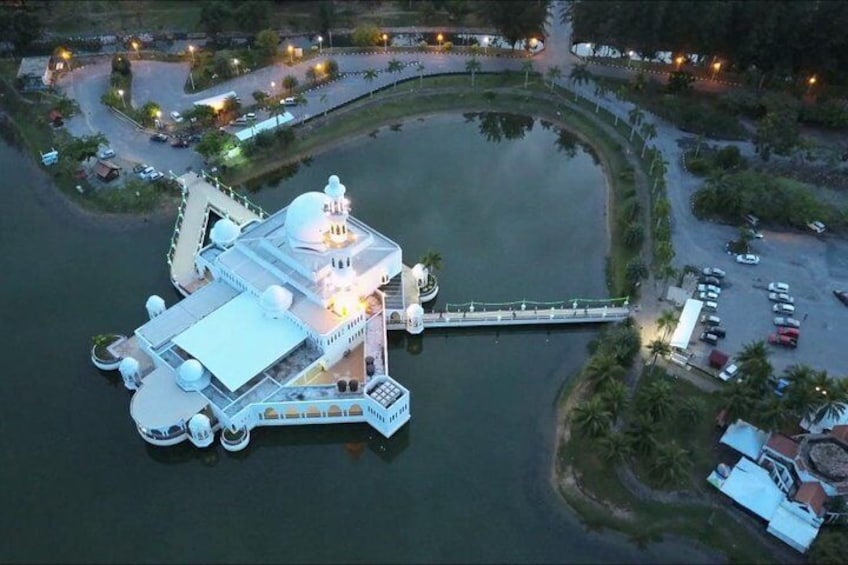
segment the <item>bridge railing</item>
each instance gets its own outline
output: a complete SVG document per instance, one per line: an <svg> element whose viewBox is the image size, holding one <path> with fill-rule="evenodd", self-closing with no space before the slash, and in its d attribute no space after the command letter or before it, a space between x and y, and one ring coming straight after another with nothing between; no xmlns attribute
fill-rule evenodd
<svg viewBox="0 0 848 565"><path fill-rule="evenodd" d="M254 213L260 218L264 218L268 215L262 208L251 201L245 196L237 192L231 187L221 183L219 178L211 175L204 170L201 170L201 175L205 181L225 195L242 205L250 211Z"/></svg>
<svg viewBox="0 0 848 565"><path fill-rule="evenodd" d="M581 310L606 307L611 308L625 307L629 306L629 297L621 297L617 298L599 299L573 298L562 301L544 301L524 300L505 302L491 302L473 301L461 303L447 303L445 307L445 313L455 312L460 313L464 312L515 311L570 310Z"/></svg>

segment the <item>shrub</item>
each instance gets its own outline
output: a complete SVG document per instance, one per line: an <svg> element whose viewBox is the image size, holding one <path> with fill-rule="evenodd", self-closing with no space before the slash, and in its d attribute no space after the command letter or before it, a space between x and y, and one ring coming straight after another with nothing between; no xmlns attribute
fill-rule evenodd
<svg viewBox="0 0 848 565"><path fill-rule="evenodd" d="M113 74L118 74L128 76L131 74L131 62L125 55L117 54L112 57L111 66Z"/></svg>
<svg viewBox="0 0 848 565"><path fill-rule="evenodd" d="M741 155L739 148L735 146L727 146L720 150L716 155L714 161L715 165L725 170L744 168L746 161Z"/></svg>
<svg viewBox="0 0 848 565"><path fill-rule="evenodd" d="M712 172L712 167L710 161L704 157L686 157L686 169L693 174L700 176L706 176Z"/></svg>
<svg viewBox="0 0 848 565"><path fill-rule="evenodd" d="M363 47L367 47L379 45L381 41L381 36L380 31L376 26L370 25L363 25L354 29L351 36L352 43L356 46Z"/></svg>

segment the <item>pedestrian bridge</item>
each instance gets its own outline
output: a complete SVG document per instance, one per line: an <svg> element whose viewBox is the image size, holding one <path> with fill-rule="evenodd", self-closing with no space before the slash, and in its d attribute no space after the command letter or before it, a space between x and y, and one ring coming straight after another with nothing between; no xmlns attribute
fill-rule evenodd
<svg viewBox="0 0 848 565"><path fill-rule="evenodd" d="M623 321L631 315L627 297L618 299L596 300L575 299L559 303L524 301L501 303L489 303L473 302L462 304L448 304L443 312L425 312L423 321L425 329L432 328L506 326L568 324L606 323ZM404 318L399 314L394 312L388 319L387 330L402 330L406 328Z"/></svg>

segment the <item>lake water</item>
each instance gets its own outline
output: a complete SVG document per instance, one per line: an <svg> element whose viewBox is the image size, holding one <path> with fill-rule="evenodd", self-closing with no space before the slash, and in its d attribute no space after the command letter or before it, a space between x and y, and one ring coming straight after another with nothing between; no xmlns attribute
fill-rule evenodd
<svg viewBox="0 0 848 565"><path fill-rule="evenodd" d="M0 561L172 562L203 561L298 562L605 562L705 560L704 556L682 544L661 544L642 551L615 534L586 532L550 486L556 393L581 363L595 328L429 333L416 342L397 335L391 353L391 374L413 391L411 424L391 440L381 440L366 426L256 429L246 452L229 455L217 444L203 452L188 445L156 449L140 439L128 414L129 395L115 375L99 374L88 359L90 336L106 331L130 332L145 320L144 301L155 292L172 304L178 297L169 284L165 258L173 219L123 229L82 220L59 205L46 177L12 148L1 145L0 170L6 171L1 192L0 248L5 264L0 285L3 372L0 423L4 445L1 451ZM591 154L534 120L450 116L414 122L323 154L293 177L257 193L254 200L273 211L304 190L321 190L330 174L339 174L353 203L353 214L403 245L407 264L431 247L444 256L440 301L543 299L604 295L604 179Z"/></svg>

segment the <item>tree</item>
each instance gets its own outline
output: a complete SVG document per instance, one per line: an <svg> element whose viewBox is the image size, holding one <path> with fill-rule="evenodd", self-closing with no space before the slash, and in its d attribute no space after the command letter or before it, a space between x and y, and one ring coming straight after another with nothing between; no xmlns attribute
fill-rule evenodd
<svg viewBox="0 0 848 565"><path fill-rule="evenodd" d="M588 83L592 80L592 75L586 64L578 64L573 67L569 75L570 82L576 87ZM578 96L576 88L575 89L575 102Z"/></svg>
<svg viewBox="0 0 848 565"><path fill-rule="evenodd" d="M606 409L610 414L613 420L623 413L627 406L628 402L628 389L626 384L621 381L617 380L606 383L600 396Z"/></svg>
<svg viewBox="0 0 848 565"><path fill-rule="evenodd" d="M131 75L131 62L127 57L117 54L112 56L111 65L112 73L127 76Z"/></svg>
<svg viewBox="0 0 848 565"><path fill-rule="evenodd" d="M481 64L476 58L472 58L467 60L465 66L466 72L471 73L471 84L473 88L475 80L475 75L481 68Z"/></svg>
<svg viewBox="0 0 848 565"><path fill-rule="evenodd" d="M262 105L268 97L268 93L261 90L257 90L252 93L252 96L258 105Z"/></svg>
<svg viewBox="0 0 848 565"><path fill-rule="evenodd" d="M397 59L394 58L389 61L387 68L387 72L394 74L398 74L402 72L403 68L403 64ZM394 86L397 86L398 79L396 78L394 82Z"/></svg>
<svg viewBox="0 0 848 565"><path fill-rule="evenodd" d="M745 382L736 380L730 383L731 384L723 389L721 394L723 399L728 421L733 422L742 417L748 417L756 402L762 395L752 391L752 388Z"/></svg>
<svg viewBox="0 0 848 565"><path fill-rule="evenodd" d="M549 81L551 90L553 93L555 82L561 78L561 71L560 67L556 66L550 66L546 72L546 75Z"/></svg>
<svg viewBox="0 0 848 565"><path fill-rule="evenodd" d="M832 378L827 375L826 371L818 371L815 376L812 383L814 392L819 396L819 403L815 410L812 421L817 424L826 418L830 420L838 420L846 410L846 403L848 403L848 393L846 388L845 381L840 381Z"/></svg>
<svg viewBox="0 0 848 565"><path fill-rule="evenodd" d="M643 138L643 145L641 154L639 158L644 158L646 149L648 145L648 141L653 140L657 135L657 131L656 127L653 123L647 122L641 125L640 132Z"/></svg>
<svg viewBox="0 0 848 565"><path fill-rule="evenodd" d="M626 431L631 446L635 452L644 455L650 454L656 446L656 441L655 430L656 426L654 421L646 414L638 413L630 422L627 432Z"/></svg>
<svg viewBox="0 0 848 565"><path fill-rule="evenodd" d="M379 45L381 41L381 34L379 29L373 25L364 25L355 28L352 33L351 38L352 41L355 46L364 47Z"/></svg>
<svg viewBox="0 0 848 565"><path fill-rule="evenodd" d="M585 374L587 379L594 385L595 389L602 390L610 383L622 379L625 373L624 369L619 363L616 358L611 355L599 354L595 354L584 369Z"/></svg>
<svg viewBox="0 0 848 565"><path fill-rule="evenodd" d="M228 144L228 135L216 130L205 134L198 143L195 148L198 153L207 159L213 159L219 157Z"/></svg>
<svg viewBox="0 0 848 565"><path fill-rule="evenodd" d="M79 138L72 138L63 148L62 153L75 161L84 162L96 156L100 146L108 144L108 139L101 133L88 136L83 136Z"/></svg>
<svg viewBox="0 0 848 565"><path fill-rule="evenodd" d="M602 437L598 440L599 453L604 460L611 463L617 463L623 461L630 455L632 451L630 438L625 434L616 432L612 432Z"/></svg>
<svg viewBox="0 0 848 565"><path fill-rule="evenodd" d="M656 422L663 420L671 413L675 401L671 385L667 381L656 379L640 389L637 401L641 413L647 413Z"/></svg>
<svg viewBox="0 0 848 565"><path fill-rule="evenodd" d="M317 28L320 33L324 35L328 35L332 27L334 27L336 18L334 2L329 0L320 3L316 18Z"/></svg>
<svg viewBox="0 0 848 565"><path fill-rule="evenodd" d="M155 119L161 114L161 109L158 103L152 101L148 101L139 109L138 113L141 123L146 126L153 124Z"/></svg>
<svg viewBox="0 0 848 565"><path fill-rule="evenodd" d="M679 405L677 409L677 418L687 425L693 426L700 422L704 408L703 404L699 399L692 397L686 397Z"/></svg>
<svg viewBox="0 0 848 565"><path fill-rule="evenodd" d="M641 256L637 256L628 261L625 268L625 276L628 282L635 285L648 276L649 272L645 263Z"/></svg>
<svg viewBox="0 0 848 565"><path fill-rule="evenodd" d="M532 2L524 0L500 0L484 4L484 16L511 45L513 49L519 40L542 36L550 2L546 0L539 0Z"/></svg>
<svg viewBox="0 0 848 565"><path fill-rule="evenodd" d="M338 62L334 59L327 59L324 63L323 67L325 71L330 78L336 78L339 74L339 67Z"/></svg>
<svg viewBox="0 0 848 565"><path fill-rule="evenodd" d="M789 412L783 400L779 397L775 395L768 395L754 402L752 417L752 422L762 429L769 431L780 430L788 421Z"/></svg>
<svg viewBox="0 0 848 565"><path fill-rule="evenodd" d="M673 440L657 446L656 453L651 462L651 468L653 472L658 478L661 484L667 485L679 483L687 477L691 462L689 452L679 446Z"/></svg>
<svg viewBox="0 0 848 565"><path fill-rule="evenodd" d="M670 345L661 339L657 339L649 343L647 347L652 356L652 369L655 365L658 356L664 356L668 355L671 351Z"/></svg>
<svg viewBox="0 0 848 565"><path fill-rule="evenodd" d="M34 41L40 38L42 34L42 19L31 4L21 2L17 6L12 5L3 7L0 11L0 35L4 40L12 43L17 51L21 51L25 49Z"/></svg>
<svg viewBox="0 0 848 565"><path fill-rule="evenodd" d="M282 85L287 91L291 95L294 89L299 85L299 81L295 76L291 75L286 75L282 80Z"/></svg>
<svg viewBox="0 0 848 565"><path fill-rule="evenodd" d="M419 262L425 266L431 273L435 273L442 269L442 258L440 254L433 250L428 250L425 254L420 257Z"/></svg>
<svg viewBox="0 0 848 565"><path fill-rule="evenodd" d="M677 312L674 310L664 310L658 318L657 323L658 329L663 330L663 338L665 338L672 327L676 326L679 317Z"/></svg>
<svg viewBox="0 0 848 565"><path fill-rule="evenodd" d="M632 141L634 134L635 136L636 127L640 125L644 117L644 113L637 107L633 107L628 113L628 119L631 126L631 130L630 141Z"/></svg>
<svg viewBox="0 0 848 565"><path fill-rule="evenodd" d="M193 118L202 126L207 126L212 124L216 115L214 108L206 105L197 105L184 115L189 120Z"/></svg>
<svg viewBox="0 0 848 565"><path fill-rule="evenodd" d="M644 232L644 228L640 222L634 222L629 223L624 235L624 240L626 245L631 248L638 248L644 240L645 233Z"/></svg>
<svg viewBox="0 0 848 565"><path fill-rule="evenodd" d="M771 365L768 360L769 353L764 341L756 341L744 345L742 350L737 354L736 359L738 363L740 372L747 377L750 382L759 387L763 387L773 370Z"/></svg>
<svg viewBox="0 0 848 565"><path fill-rule="evenodd" d="M363 76L364 80L370 85L378 76L378 71L372 68L365 70ZM373 89L370 89L369 97L373 96Z"/></svg>
<svg viewBox="0 0 848 565"><path fill-rule="evenodd" d="M573 418L574 422L580 431L585 435L591 437L597 437L606 433L610 427L611 421L611 415L606 409L602 401L599 397L594 397L576 408L573 413Z"/></svg>
<svg viewBox="0 0 848 565"><path fill-rule="evenodd" d="M670 94L679 94L691 91L692 85L695 81L695 77L684 71L675 71L670 74L666 89Z"/></svg>
<svg viewBox="0 0 848 565"><path fill-rule="evenodd" d="M214 40L223 29L226 22L231 17L230 10L221 2L213 1L203 5L200 14L200 23L205 32L211 36Z"/></svg>
<svg viewBox="0 0 848 565"><path fill-rule="evenodd" d="M527 60L522 63L521 70L525 73L524 88L527 89L529 80L529 75L533 70L533 60Z"/></svg>
<svg viewBox="0 0 848 565"><path fill-rule="evenodd" d="M231 19L235 20L238 30L242 31L253 32L257 31L267 24L270 14L270 4L265 0L248 0L234 3L236 8L231 12Z"/></svg>
<svg viewBox="0 0 848 565"><path fill-rule="evenodd" d="M798 143L800 138L800 127L798 123L798 111L788 108L781 108L770 111L762 118L757 121L754 142L756 151L764 161L768 160L772 152L781 155L788 155Z"/></svg>
<svg viewBox="0 0 848 565"><path fill-rule="evenodd" d="M280 41L279 35L274 30L266 29L257 33L254 43L255 47L263 53L263 55L269 59L273 59L277 54Z"/></svg>
<svg viewBox="0 0 848 565"><path fill-rule="evenodd" d="M596 98L596 106L595 113L597 114L599 111L601 101L605 96L608 90L606 86L601 82L597 82L595 89L594 94Z"/></svg>

